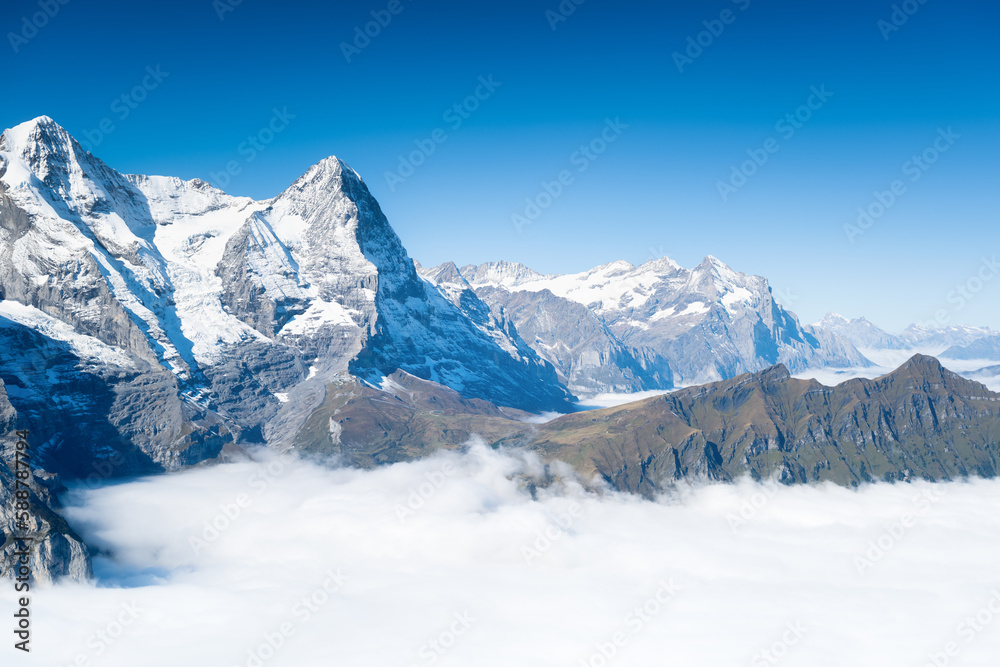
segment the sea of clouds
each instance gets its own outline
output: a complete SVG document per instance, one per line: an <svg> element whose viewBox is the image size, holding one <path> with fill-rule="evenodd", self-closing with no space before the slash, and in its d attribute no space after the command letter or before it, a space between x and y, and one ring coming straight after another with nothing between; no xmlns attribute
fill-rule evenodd
<svg viewBox="0 0 1000 667"><path fill-rule="evenodd" d="M861 348L861 353L875 364L875 366L847 368L809 368L796 373L794 377L804 379L814 379L827 386L833 386L853 378L876 378L894 371L916 353L937 356L943 352L943 348L922 348L906 350L889 350ZM1000 363L992 359L972 360L962 360L938 358L944 367L958 374L981 383L993 392L1000 392Z"/></svg>
<svg viewBox="0 0 1000 667"><path fill-rule="evenodd" d="M72 492L66 516L91 544L100 548L97 584L62 584L35 590L33 652L22 659L7 647L3 665L133 667L498 666L853 666L996 665L1000 649L1000 482L877 484L854 490L829 485L787 487L749 483L685 486L655 502L613 492L588 492L562 469L548 486L536 486L545 473L536 459L471 443L464 450L368 471L323 466L288 455L260 452L251 460ZM5 586L0 601L9 621L14 594Z"/></svg>

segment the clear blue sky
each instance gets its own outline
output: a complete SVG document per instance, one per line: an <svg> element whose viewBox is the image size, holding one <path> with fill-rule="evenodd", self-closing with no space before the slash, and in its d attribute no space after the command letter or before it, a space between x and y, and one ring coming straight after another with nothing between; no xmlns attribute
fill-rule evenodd
<svg viewBox="0 0 1000 667"><path fill-rule="evenodd" d="M0 11L4 89L0 123L4 127L47 113L82 140L110 122L115 129L93 145L94 153L121 171L212 178L232 160L241 168L224 189L259 198L274 196L321 157L336 153L363 175L412 255L425 264L510 259L546 272L574 272L620 258L639 263L663 252L689 267L711 253L740 270L765 275L805 322L830 310L864 316L892 330L943 311L948 322L1000 326L1000 275L977 284L983 258L999 254L1000 132L1000 11L995 3L965 0L911 0L905 23L891 24L893 1L810 3L772 0L641 2L586 0L562 21L552 18L560 2L387 0L347 3L184 0L146 3L69 0L33 35L21 19L41 11L38 0L7 0ZM851 244L844 229L898 179L906 191ZM573 179L537 218L518 230L510 219L566 169ZM249 161L240 143L267 126L276 107L296 116ZM768 160L724 201L718 187L751 150ZM429 140L436 148L403 182L386 182L401 158ZM926 171L906 162L934 145L940 127L960 134ZM810 100L812 85L831 92L797 128L775 123ZM607 119L618 119L629 127L605 133L614 141L592 159L573 152L601 136ZM388 23L360 50L343 53L374 13ZM459 115L453 110L490 77L501 85ZM719 26L700 40L707 45L679 70L674 55ZM971 280L967 300L949 292ZM167 75L157 83L145 70L158 67Z"/></svg>

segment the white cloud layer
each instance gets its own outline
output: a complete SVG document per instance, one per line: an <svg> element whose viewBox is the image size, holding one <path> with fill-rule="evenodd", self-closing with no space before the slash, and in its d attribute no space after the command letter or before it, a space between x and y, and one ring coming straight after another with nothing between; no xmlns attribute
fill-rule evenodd
<svg viewBox="0 0 1000 667"><path fill-rule="evenodd" d="M709 485L654 502L615 494L588 494L572 481L538 492L535 500L520 480L538 464L481 447L370 471L331 469L270 453L260 461L205 468L83 491L67 514L88 539L112 555L99 560L100 585L60 584L34 593L34 653L23 658L5 645L3 665L134 667L474 666L677 666L779 665L817 667L927 665L995 665L1000 648L1000 534L1000 481L945 484L873 485L857 491L830 486ZM13 595L7 586L0 594L3 615L10 623ZM223 528L216 536L204 526L214 521Z"/></svg>
<svg viewBox="0 0 1000 667"><path fill-rule="evenodd" d="M877 365L870 367L838 368L809 368L795 374L794 377L804 379L814 379L827 386L833 386L853 378L875 378L890 373L895 370L916 353L936 356L942 352L942 348L918 348L906 350L884 350L861 348L861 353ZM954 372L984 384L991 391L1000 392L1000 373L989 369L996 369L1000 364L994 360L961 360L942 358L938 359L944 367Z"/></svg>

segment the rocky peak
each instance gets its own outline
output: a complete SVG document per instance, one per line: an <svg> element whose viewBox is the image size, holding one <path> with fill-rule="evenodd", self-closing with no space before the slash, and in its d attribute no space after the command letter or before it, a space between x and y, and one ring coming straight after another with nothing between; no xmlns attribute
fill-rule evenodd
<svg viewBox="0 0 1000 667"><path fill-rule="evenodd" d="M521 263L505 261L494 261L476 265L467 265L460 268L460 273L472 284L476 286L496 286L511 289L525 282L545 278L543 274L533 270Z"/></svg>
<svg viewBox="0 0 1000 667"><path fill-rule="evenodd" d="M82 148L65 129L48 116L41 116L4 131L0 138L0 150L10 153L24 160L43 181L49 164L64 166L84 153Z"/></svg>
<svg viewBox="0 0 1000 667"><path fill-rule="evenodd" d="M436 267L428 268L422 267L415 263L419 274L423 277L437 284L450 284L467 289L472 287L454 263L449 261Z"/></svg>
<svg viewBox="0 0 1000 667"><path fill-rule="evenodd" d="M825 327L848 325L852 321L837 313L829 312L819 321L814 324L814 326Z"/></svg>
<svg viewBox="0 0 1000 667"><path fill-rule="evenodd" d="M758 376L761 383L766 385L777 384L787 381L791 378L790 372L784 364L776 364L760 372Z"/></svg>
<svg viewBox="0 0 1000 667"><path fill-rule="evenodd" d="M641 269L648 269L656 273L664 275L669 275L677 272L683 270L681 266L669 257L664 256L656 259L650 260L639 267Z"/></svg>

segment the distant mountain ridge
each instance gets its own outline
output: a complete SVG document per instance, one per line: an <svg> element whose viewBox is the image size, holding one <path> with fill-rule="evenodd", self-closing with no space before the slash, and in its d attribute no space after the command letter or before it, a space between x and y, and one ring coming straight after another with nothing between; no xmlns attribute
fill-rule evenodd
<svg viewBox="0 0 1000 667"><path fill-rule="evenodd" d="M848 340L828 330L801 325L796 316L777 303L765 278L739 273L712 256L688 270L668 258L654 259L638 267L623 261L612 262L583 273L567 275L545 275L515 262L496 262L458 267L451 263L422 270L423 275L437 282L470 286L491 307L502 309L513 319L522 335L541 357L551 362L574 392L587 393L671 388L673 383L694 384L724 378L782 363L795 371L812 366L856 367L873 365Z"/></svg>
<svg viewBox="0 0 1000 667"><path fill-rule="evenodd" d="M814 328L829 331L849 341L858 349L881 349L902 350L910 348L910 344L902 338L888 333L862 317L853 319L849 319L835 313L828 313L823 319L813 325Z"/></svg>
<svg viewBox="0 0 1000 667"><path fill-rule="evenodd" d="M1000 335L988 335L963 345L953 345L942 352L940 357L948 359L1000 361Z"/></svg>

